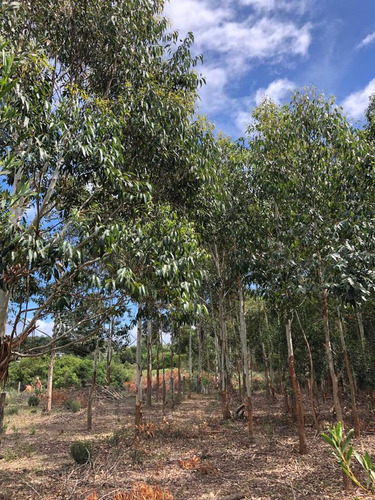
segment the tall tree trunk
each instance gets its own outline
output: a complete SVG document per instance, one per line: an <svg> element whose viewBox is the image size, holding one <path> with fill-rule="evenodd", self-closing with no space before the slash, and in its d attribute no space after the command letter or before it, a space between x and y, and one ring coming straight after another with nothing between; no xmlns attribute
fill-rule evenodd
<svg viewBox="0 0 375 500"><path fill-rule="evenodd" d="M229 407L228 383L227 362L226 355L227 357L227 334L224 315L224 294L223 290L219 290L219 334L220 352L221 360L220 364L221 374L221 393L222 415L223 420L227 420L231 418Z"/></svg>
<svg viewBox="0 0 375 500"><path fill-rule="evenodd" d="M91 430L92 428L92 407L93 399L95 391L97 373L98 351L98 343L97 341L96 346L94 353L94 360L93 365L92 380L91 385L89 391L88 401L87 414L87 430Z"/></svg>
<svg viewBox="0 0 375 500"><path fill-rule="evenodd" d="M309 357L310 369L310 381L308 381L308 386L309 396L314 427L317 432L321 431L320 430L320 426L318 421L315 407L314 392L315 381L314 374L315 374L314 367L313 359L311 349L307 337L303 328L297 310L296 313L297 320L299 325L307 347Z"/></svg>
<svg viewBox="0 0 375 500"><path fill-rule="evenodd" d="M188 397L191 398L192 392L192 378L193 374L192 365L192 328L190 325L189 334L189 386Z"/></svg>
<svg viewBox="0 0 375 500"><path fill-rule="evenodd" d="M4 423L5 404L6 396L6 392L1 392L0 395L0 435L2 434L4 430L4 426L3 421Z"/></svg>
<svg viewBox="0 0 375 500"><path fill-rule="evenodd" d="M209 341L210 337L207 335L205 337L206 361L207 377L207 394L210 394L211 392L210 381L211 371L210 360L210 356Z"/></svg>
<svg viewBox="0 0 375 500"><path fill-rule="evenodd" d="M172 330L171 334L170 351L170 386L171 404L172 409L174 406L174 333Z"/></svg>
<svg viewBox="0 0 375 500"><path fill-rule="evenodd" d="M110 322L109 331L108 329L107 346L107 350L106 371L106 385L110 386L111 378L111 369L112 357L113 353L112 344L114 329L114 318L112 318Z"/></svg>
<svg viewBox="0 0 375 500"><path fill-rule="evenodd" d="M201 395L202 389L202 329L200 324L198 324L197 329L198 350L198 364L197 389L197 393Z"/></svg>
<svg viewBox="0 0 375 500"><path fill-rule="evenodd" d="M162 352L162 411L164 416L165 411L166 401L166 387L165 366L165 358L163 342L162 331L160 331L160 341Z"/></svg>
<svg viewBox="0 0 375 500"><path fill-rule="evenodd" d="M294 361L294 356L292 336L291 329L291 321L289 318L286 323L286 334L288 350L289 370L290 378L294 396L295 408L295 412L297 417L299 440L299 450L300 454L307 454L307 445L305 432L304 425L304 419L300 388L298 380L296 375Z"/></svg>
<svg viewBox="0 0 375 500"><path fill-rule="evenodd" d="M44 412L46 413L50 413L52 406L52 398L53 378L54 362L56 354L56 350L54 344L51 349L49 365L48 370L47 386L46 390L45 401Z"/></svg>
<svg viewBox="0 0 375 500"><path fill-rule="evenodd" d="M8 352L9 346L6 341L6 330L8 318L8 314L10 298L10 291L5 291L0 287L0 391L2 386L4 386L8 375ZM4 409L0 408L0 419L4 419Z"/></svg>
<svg viewBox="0 0 375 500"><path fill-rule="evenodd" d="M179 329L178 332L178 401L181 402L182 398L182 385L181 366L181 329Z"/></svg>
<svg viewBox="0 0 375 500"><path fill-rule="evenodd" d="M141 357L142 351L142 326L141 307L139 307L138 317L137 332L136 357L137 370L136 377L136 397L135 420L135 425L138 426L142 423L142 361Z"/></svg>
<svg viewBox="0 0 375 500"><path fill-rule="evenodd" d="M147 321L147 406L150 407L152 406L152 322L149 318Z"/></svg>
<svg viewBox="0 0 375 500"><path fill-rule="evenodd" d="M341 345L343 353L344 361L348 379L349 383L351 397L352 409L352 414L354 422L355 434L356 438L360 436L360 421L357 408L356 399L355 383L350 361L348 356L345 338L344 331L344 325L343 320L340 309L338 307L338 323Z"/></svg>
<svg viewBox="0 0 375 500"><path fill-rule="evenodd" d="M243 366L245 375L246 395L246 403L248 415L248 433L250 438L252 439L254 435L253 428L252 393L252 388L249 373L249 359L248 352L247 337L244 305L243 291L241 278L239 278L238 281L239 310L240 324L240 337L241 341L242 353Z"/></svg>
<svg viewBox="0 0 375 500"><path fill-rule="evenodd" d="M339 397L339 393L337 377L335 372L333 355L332 350L330 336L330 332L328 316L327 290L322 291L323 312L323 318L325 337L326 344L325 342L326 351L329 367L330 374L332 385L333 398L335 411L337 420L342 422L344 426L342 410Z"/></svg>
<svg viewBox="0 0 375 500"><path fill-rule="evenodd" d="M366 344L365 335L363 321L362 311L359 309L357 309L356 312L357 321L360 335L360 338L362 350L364 353L366 348L365 345Z"/></svg>
<svg viewBox="0 0 375 500"><path fill-rule="evenodd" d="M156 401L159 402L160 396L160 338L158 333L157 338L156 357Z"/></svg>
<svg viewBox="0 0 375 500"><path fill-rule="evenodd" d="M0 343L4 340L6 332L6 329L8 317L8 313L10 298L10 292L6 291L4 291L1 287L0 289Z"/></svg>

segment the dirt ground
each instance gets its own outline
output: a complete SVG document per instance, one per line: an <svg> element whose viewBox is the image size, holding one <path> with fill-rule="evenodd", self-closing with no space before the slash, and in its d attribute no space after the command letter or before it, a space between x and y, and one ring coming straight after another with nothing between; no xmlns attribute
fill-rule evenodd
<svg viewBox="0 0 375 500"><path fill-rule="evenodd" d="M343 491L341 474L328 447L310 426L309 418L306 419L309 454L302 457L298 453L298 441L295 426L290 415L286 414L281 396L274 404L269 402L264 394L254 395L254 419L255 439L251 443L247 436L245 422L232 420L224 422L220 420L220 404L215 395L192 396L173 408L169 406L163 416L161 406L156 404L150 409L144 408L145 423L139 439L134 439L133 415L134 395L128 394L118 400L111 400L99 395L95 398L93 431L86 431L86 412L84 408L75 413L57 406L50 415L43 415L40 406L35 409L28 407L26 394L11 400L7 407L6 432L0 438L0 499L37 499L86 500L95 490L99 499L111 499L116 491L129 491L134 483L141 481L170 491L175 500L208 500L241 493L246 500L305 500L309 499L346 500L374 498L353 489L349 493ZM69 453L70 445L74 440L89 440L93 446L93 460L91 464L76 466ZM361 439L353 442L359 451L362 443L373 457L375 453L374 428L369 421ZM328 410L326 415L320 412L325 428L329 425L331 416ZM12 407L18 408L18 414L12 414Z"/></svg>

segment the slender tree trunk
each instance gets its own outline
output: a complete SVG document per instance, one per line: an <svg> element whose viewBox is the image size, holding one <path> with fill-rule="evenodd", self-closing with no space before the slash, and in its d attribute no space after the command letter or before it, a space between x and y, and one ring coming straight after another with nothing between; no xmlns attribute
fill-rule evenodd
<svg viewBox="0 0 375 500"><path fill-rule="evenodd" d="M6 392L0 392L0 436L3 432L4 428L4 420L5 408Z"/></svg>
<svg viewBox="0 0 375 500"><path fill-rule="evenodd" d="M311 349L307 337L303 328L297 310L296 312L296 316L305 342L307 347L309 357L310 369L310 381L308 381L308 388L309 396L314 427L317 432L319 432L320 428L315 407L314 392L315 381L314 374L315 374L314 367L313 359Z"/></svg>
<svg viewBox="0 0 375 500"><path fill-rule="evenodd" d="M93 399L95 391L97 373L98 351L98 343L97 343L94 354L93 370L92 375L92 380L91 385L89 391L88 401L87 416L87 430L91 430L92 428L92 407Z"/></svg>
<svg viewBox="0 0 375 500"><path fill-rule="evenodd" d="M270 399L271 395L271 384L269 366L269 361L267 356L264 342L262 342L262 351L265 369L266 385L266 390L267 398Z"/></svg>
<svg viewBox="0 0 375 500"><path fill-rule="evenodd" d="M289 366L289 371L291 382L292 387L294 395L295 406L295 410L297 418L299 439L299 450L300 454L307 454L307 445L305 432L304 425L304 419L300 388L298 380L296 375L294 361L294 356L292 336L291 329L291 321L289 318L286 323L286 334L288 350Z"/></svg>
<svg viewBox="0 0 375 500"><path fill-rule="evenodd" d="M0 343L4 340L6 332L6 329L8 317L8 311L10 299L10 294L8 291L4 291L1 287L0 289Z"/></svg>
<svg viewBox="0 0 375 500"><path fill-rule="evenodd" d="M339 397L339 393L337 377L335 372L333 356L331 345L329 324L328 315L327 292L325 289L322 294L323 308L323 319L326 345L326 351L332 385L333 398L335 411L337 420L342 422L344 426L342 410Z"/></svg>
<svg viewBox="0 0 375 500"><path fill-rule="evenodd" d="M209 340L210 337L207 334L205 338L206 358L207 378L207 394L211 394L210 379L211 374L210 359Z"/></svg>
<svg viewBox="0 0 375 500"><path fill-rule="evenodd" d="M191 398L192 394L192 378L193 374L192 365L192 328L190 325L189 334L189 386L188 397Z"/></svg>
<svg viewBox="0 0 375 500"><path fill-rule="evenodd" d="M51 349L49 366L48 369L48 375L46 393L45 397L45 401L44 412L49 414L52 408L52 398L53 378L54 362L56 354L56 350L54 344Z"/></svg>
<svg viewBox="0 0 375 500"><path fill-rule="evenodd" d="M139 310L138 316L137 334L136 355L137 372L136 375L136 397L135 420L135 425L138 426L142 423L142 361L141 357L142 345L142 318Z"/></svg>
<svg viewBox="0 0 375 500"><path fill-rule="evenodd" d="M8 373L8 350L9 346L6 342L6 329L8 318L8 313L10 298L10 292L4 290L0 287L0 388L3 384L5 385ZM0 420L2 421L4 417L4 408L0 408Z"/></svg>
<svg viewBox="0 0 375 500"><path fill-rule="evenodd" d="M362 311L359 309L357 309L356 312L357 321L360 335L360 338L362 350L364 353L366 348L365 346L366 342L365 337L365 333L364 329Z"/></svg>
<svg viewBox="0 0 375 500"><path fill-rule="evenodd" d="M342 317L340 309L338 309L338 323L341 345L343 353L344 361L348 379L349 383L351 397L352 409L352 414L354 422L355 434L356 438L360 436L360 421L357 408L356 399L356 394L354 378L352 370L350 361L348 356L345 338L344 331L344 326Z"/></svg>
<svg viewBox="0 0 375 500"><path fill-rule="evenodd" d="M181 402L182 398L182 385L181 366L181 331L179 328L178 333L178 401Z"/></svg>
<svg viewBox="0 0 375 500"><path fill-rule="evenodd" d="M113 350L112 349L112 344L114 329L114 318L112 318L110 324L107 341L107 351L106 372L106 385L110 386L111 378L111 367Z"/></svg>
<svg viewBox="0 0 375 500"><path fill-rule="evenodd" d="M160 342L159 333L157 336L156 359L156 401L159 402L160 396Z"/></svg>
<svg viewBox="0 0 375 500"><path fill-rule="evenodd" d="M238 395L241 401L245 394L246 393L242 391L241 375L242 369L239 358L238 360L237 358L237 364L236 362L237 368L238 387Z"/></svg>
<svg viewBox="0 0 375 500"><path fill-rule="evenodd" d="M254 435L253 428L252 395L252 389L251 382L249 374L249 361L248 350L247 337L245 315L244 307L245 307L243 295L242 281L239 277L238 282L239 308L240 326L240 337L241 341L242 353L243 366L245 375L246 395L246 403L248 415L248 433L250 438L252 439Z"/></svg>
<svg viewBox="0 0 375 500"><path fill-rule="evenodd" d="M202 393L202 329L200 324L198 324L197 329L198 350L198 366L197 387L197 393L200 394Z"/></svg>
<svg viewBox="0 0 375 500"><path fill-rule="evenodd" d="M222 416L223 420L227 420L231 418L229 407L228 386L227 359L226 361L227 338L226 338L227 334L224 315L224 294L222 290L220 290L219 295L219 329L220 337L219 335L220 350L221 360L220 364L221 372L221 394L222 412Z"/></svg>
<svg viewBox="0 0 375 500"><path fill-rule="evenodd" d="M171 402L171 406L173 409L174 405L174 333L172 330L171 334L170 353L171 360L170 358L170 386Z"/></svg>
<svg viewBox="0 0 375 500"><path fill-rule="evenodd" d="M152 406L152 322L149 318L147 321L147 406L150 407Z"/></svg>
<svg viewBox="0 0 375 500"><path fill-rule="evenodd" d="M162 331L160 333L160 340L162 352L162 409L163 415L165 414L166 398L166 387L165 366L165 359L164 348L163 344Z"/></svg>

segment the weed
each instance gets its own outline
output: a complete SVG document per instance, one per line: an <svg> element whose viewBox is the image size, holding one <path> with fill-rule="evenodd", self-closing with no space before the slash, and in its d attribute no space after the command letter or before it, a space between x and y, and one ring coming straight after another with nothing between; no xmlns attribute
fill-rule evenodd
<svg viewBox="0 0 375 500"><path fill-rule="evenodd" d="M128 440L132 440L134 436L131 428L123 427L124 428L120 428L113 431L112 435L107 438L108 444L112 446L116 446L123 442Z"/></svg>
<svg viewBox="0 0 375 500"><path fill-rule="evenodd" d="M327 434L321 432L321 435L326 442L333 448L333 453L337 459L338 463L345 474L355 485L364 491L375 491L375 464L372 463L368 452L364 450L362 455L352 449L354 448L350 443L354 435L354 431L352 428L345 437L343 432L342 423L338 421L337 425L327 431ZM366 474L366 485L362 484L353 471L351 467L351 460L353 455Z"/></svg>
<svg viewBox="0 0 375 500"><path fill-rule="evenodd" d="M19 411L19 408L17 407L10 407L12 408L7 408L5 412L6 415L17 415Z"/></svg>
<svg viewBox="0 0 375 500"><path fill-rule="evenodd" d="M34 424L30 426L30 435L35 435L36 431L36 428Z"/></svg>
<svg viewBox="0 0 375 500"><path fill-rule="evenodd" d="M34 395L33 395L28 398L28 404L30 407L34 407L39 405L39 401L40 402L38 397Z"/></svg>
<svg viewBox="0 0 375 500"><path fill-rule="evenodd" d="M81 408L81 405L79 401L75 400L67 400L64 405L66 409L71 411L74 413L78 412Z"/></svg>
<svg viewBox="0 0 375 500"><path fill-rule="evenodd" d="M84 464L91 461L92 455L92 450L90 442L82 441L76 441L72 443L70 449L70 453L75 462L79 464Z"/></svg>

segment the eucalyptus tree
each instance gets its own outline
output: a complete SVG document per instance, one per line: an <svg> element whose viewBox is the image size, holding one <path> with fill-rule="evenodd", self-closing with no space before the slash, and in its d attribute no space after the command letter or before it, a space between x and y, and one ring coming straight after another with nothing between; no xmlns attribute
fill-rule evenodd
<svg viewBox="0 0 375 500"><path fill-rule="evenodd" d="M4 56L1 63L1 203L2 257L0 300L1 380L5 379L8 363L17 356L15 350L49 311L49 307L60 298L67 304L69 300L69 288L73 282L86 283L88 294L129 284L129 293L139 285L129 269L119 269L110 280L101 281L101 271L111 260L112 253L129 245L135 220L149 212L151 199L184 198L201 183L206 163L202 151L207 134L199 122L191 120L197 88L201 82L194 68L199 59L190 56L191 36L179 43L177 33L166 34L167 21L161 14L164 3L145 0L123 1L67 2L56 4L50 0L2 2L0 32ZM27 316L28 320L20 334L15 325L9 339L5 337L9 303L22 287L27 288L34 277L50 284L51 294L36 308L28 291L16 317Z"/></svg>
<svg viewBox="0 0 375 500"><path fill-rule="evenodd" d="M164 310L170 324L180 324L192 316L202 313L202 307L197 299L203 276L202 263L205 258L205 253L200 246L194 226L187 218L177 214L169 205L154 205L153 210L149 212L148 217L144 216L133 229L132 244L112 256L118 261L115 265L119 274L131 272L138 286L130 288L125 282L124 293L130 295L138 304L137 351L137 379L136 424L140 423L142 415L141 411L142 397L141 383L142 371L141 353L142 345L142 318L147 319L149 356L148 363L148 402L150 403L151 389L150 385L151 347L150 343L152 334L150 330L154 316L159 311Z"/></svg>
<svg viewBox="0 0 375 500"><path fill-rule="evenodd" d="M230 383L230 371L228 353L228 299L234 295L240 299L239 315L241 319L239 331L243 350L242 357L247 380L249 419L249 431L252 436L251 388L248 367L248 361L245 318L244 320L243 279L248 272L249 257L252 246L251 228L252 218L252 203L251 190L248 185L249 179L247 175L246 150L239 144L234 144L229 140L223 137L218 137L216 148L212 155L215 172L215 185L207 187L203 199L198 199L196 208L194 212L202 242L210 257L210 261L208 270L209 278L205 284L206 290L206 302L211 309L215 336L218 340L220 373L222 412L224 419L230 418L228 387Z"/></svg>
<svg viewBox="0 0 375 500"><path fill-rule="evenodd" d="M338 385L331 345L331 335L328 314L328 296L336 294L345 301L345 294L357 293L365 297L372 285L372 268L362 264L369 247L373 246L371 233L366 222L370 199L366 192L366 185L372 181L371 152L362 138L362 133L350 125L333 99L325 100L323 96L296 93L291 103L280 108L266 101L255 112L256 123L252 130L252 145L256 170L259 176L262 207L267 207L269 228L266 242L273 248L273 266L278 262L282 272L275 273L276 289L282 290L286 300L309 293L319 294L321 299L321 310L326 343L326 352L332 383L335 409L338 420L342 420L342 412L338 392ZM360 258L355 270L356 259L348 255L348 250ZM262 255L267 260L272 255L268 248Z"/></svg>

